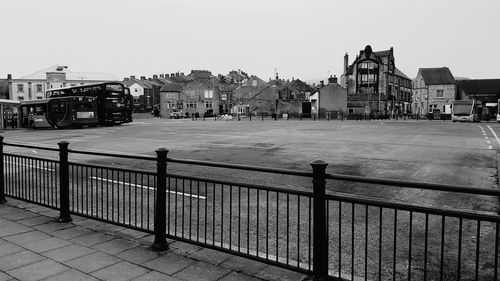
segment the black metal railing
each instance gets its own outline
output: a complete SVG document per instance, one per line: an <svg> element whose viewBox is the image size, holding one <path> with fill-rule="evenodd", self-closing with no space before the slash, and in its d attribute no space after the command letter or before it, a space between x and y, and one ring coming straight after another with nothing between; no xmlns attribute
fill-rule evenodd
<svg viewBox="0 0 500 281"><path fill-rule="evenodd" d="M461 193L499 197L500 190L358 177L324 173L328 163L313 160L311 172L170 158L166 149L158 149L155 156L119 155L69 149L67 142L59 142L59 149L3 142L0 138L0 202L8 196L60 210L60 222L68 222L74 214L154 234L155 238L152 248L156 250L168 250L167 237L249 258L311 275L318 279L329 277L342 279L389 280L413 279L434 280L466 279L481 280L498 280L499 231L500 219L498 214L406 204L335 192L342 183L351 182L402 188L410 188L433 192ZM193 176L169 172L167 164L202 166L226 170L234 169L252 173L266 173L300 178L312 183L299 188L290 188ZM150 170L131 169L68 160L70 154L133 159L150 163ZM15 149L37 149L60 154L45 158L4 151L5 146Z"/></svg>

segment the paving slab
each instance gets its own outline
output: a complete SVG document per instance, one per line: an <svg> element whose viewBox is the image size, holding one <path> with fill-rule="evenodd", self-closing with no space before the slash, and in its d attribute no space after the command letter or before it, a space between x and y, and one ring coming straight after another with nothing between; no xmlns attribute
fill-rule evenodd
<svg viewBox="0 0 500 281"><path fill-rule="evenodd" d="M128 280L141 276L149 272L150 270L133 264L125 261L121 261L123 262L118 263L91 273L91 275L99 279L108 280L112 281L115 280L117 281Z"/></svg>
<svg viewBox="0 0 500 281"><path fill-rule="evenodd" d="M92 231L87 229L75 226L73 227L72 227L56 231L51 233L51 235L64 239L66 239L70 240L70 239L85 235L92 233Z"/></svg>
<svg viewBox="0 0 500 281"><path fill-rule="evenodd" d="M234 272L232 272L220 279L218 280L221 281L262 281L262 279L259 279L245 274L239 273L232 271Z"/></svg>
<svg viewBox="0 0 500 281"><path fill-rule="evenodd" d="M89 248L79 245L72 244L67 246L59 248L49 251L43 253L43 255L47 257L56 261L61 262L77 258L83 256L87 255L96 251L97 250Z"/></svg>
<svg viewBox="0 0 500 281"><path fill-rule="evenodd" d="M51 260L47 259L48 260L44 260L9 271L6 273L20 280L39 280L59 273L68 270L69 268L61 264Z"/></svg>
<svg viewBox="0 0 500 281"><path fill-rule="evenodd" d="M263 269L267 266L267 264L249 259L244 258L236 256L233 256L233 257L227 260L220 264L220 266L230 269L237 272L241 272L248 275L252 275Z"/></svg>
<svg viewBox="0 0 500 281"><path fill-rule="evenodd" d="M266 267L255 274L255 277L260 278L265 280L276 281L300 281L307 277L307 275L288 270L273 266L266 266Z"/></svg>
<svg viewBox="0 0 500 281"><path fill-rule="evenodd" d="M54 220L54 219L43 216L36 216L38 217L27 218L29 219L24 219L16 221L18 223L22 224L26 226L34 226L44 224Z"/></svg>
<svg viewBox="0 0 500 281"><path fill-rule="evenodd" d="M91 246L103 243L118 238L115 236L98 232L92 232L86 235L75 237L77 238L70 239L71 242L77 243L84 246Z"/></svg>
<svg viewBox="0 0 500 281"><path fill-rule="evenodd" d="M202 247L196 245L190 244L183 242L179 241L175 241L169 245L170 248L174 253L182 255L189 254L193 253L202 249Z"/></svg>
<svg viewBox="0 0 500 281"><path fill-rule="evenodd" d="M32 229L21 224L13 222L9 222L11 223L6 223L1 225L0 230L0 237L4 237L13 235L17 234L31 231Z"/></svg>
<svg viewBox="0 0 500 281"><path fill-rule="evenodd" d="M216 265L220 264L235 256L226 253L206 248L205 248L200 249L200 250L190 254L189 257L194 259Z"/></svg>
<svg viewBox="0 0 500 281"><path fill-rule="evenodd" d="M212 281L218 280L231 272L230 270L207 263L203 262L197 262L174 274L173 276L176 277L187 280Z"/></svg>
<svg viewBox="0 0 500 281"><path fill-rule="evenodd" d="M21 252L13 253L13 254L0 257L0 270L4 272L36 262L46 259L44 257L38 254L34 253L30 251L23 251Z"/></svg>
<svg viewBox="0 0 500 281"><path fill-rule="evenodd" d="M12 213L4 215L3 214L3 218L13 221L21 220L24 219L31 218L39 216L38 214L31 212L14 212L16 213Z"/></svg>
<svg viewBox="0 0 500 281"><path fill-rule="evenodd" d="M53 220L49 222L44 224L34 226L33 228L37 229L43 232L50 233L60 230L72 227L75 226L71 223L61 223Z"/></svg>
<svg viewBox="0 0 500 281"><path fill-rule="evenodd" d="M66 240L59 238L55 237L51 237L46 239L40 240L23 245L23 247L37 253L40 253L48 251L66 246L67 246L73 243Z"/></svg>
<svg viewBox="0 0 500 281"><path fill-rule="evenodd" d="M117 254L121 252L138 246L139 244L133 242L125 239L119 238L112 240L99 244L98 244L91 246L93 248L106 253L113 255Z"/></svg>
<svg viewBox="0 0 500 281"><path fill-rule="evenodd" d="M174 253L168 252L160 257L149 261L142 264L144 266L151 269L167 274L172 275L177 272L187 267L196 262L196 261Z"/></svg>
<svg viewBox="0 0 500 281"><path fill-rule="evenodd" d="M139 246L128 250L126 250L117 254L116 257L133 263L140 264L145 262L156 258L159 256L156 252L152 251L151 247L149 247Z"/></svg>
<svg viewBox="0 0 500 281"><path fill-rule="evenodd" d="M5 273L1 272L0 273L0 281L5 281L16 280L13 277Z"/></svg>
<svg viewBox="0 0 500 281"><path fill-rule="evenodd" d="M54 275L43 280L44 281L90 281L99 280L93 277L76 270L72 269L71 269L55 275Z"/></svg>
<svg viewBox="0 0 500 281"><path fill-rule="evenodd" d="M183 279L179 279L175 277L168 275L155 271L151 271L151 272L144 275L140 276L135 279L132 280L134 281L180 281Z"/></svg>
<svg viewBox="0 0 500 281"><path fill-rule="evenodd" d="M121 261L121 260L113 256L100 252L94 252L94 253L74 259L62 263L70 267L78 270L85 273L89 273L117 263Z"/></svg>
<svg viewBox="0 0 500 281"><path fill-rule="evenodd" d="M0 244L0 257L3 257L9 255L13 253L24 251L24 248L12 243L4 241L3 240Z"/></svg>
<svg viewBox="0 0 500 281"><path fill-rule="evenodd" d="M51 237L50 235L43 232L37 231L39 230L33 230L35 231L26 232L19 234L6 237L4 239L10 242L15 243L19 245L23 245L32 242L45 239Z"/></svg>
<svg viewBox="0 0 500 281"><path fill-rule="evenodd" d="M0 215L3 215L1 216L8 214L23 212L24 211L18 208L3 204L1 204L0 207Z"/></svg>

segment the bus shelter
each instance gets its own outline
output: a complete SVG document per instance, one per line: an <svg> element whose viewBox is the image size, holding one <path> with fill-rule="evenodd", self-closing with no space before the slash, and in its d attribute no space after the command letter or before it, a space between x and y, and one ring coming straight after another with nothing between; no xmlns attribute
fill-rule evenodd
<svg viewBox="0 0 500 281"><path fill-rule="evenodd" d="M20 101L9 100L5 99L0 99L0 130L4 130L9 126L13 127L17 127L17 124L19 124L19 119L18 121L19 115L18 109L20 102Z"/></svg>

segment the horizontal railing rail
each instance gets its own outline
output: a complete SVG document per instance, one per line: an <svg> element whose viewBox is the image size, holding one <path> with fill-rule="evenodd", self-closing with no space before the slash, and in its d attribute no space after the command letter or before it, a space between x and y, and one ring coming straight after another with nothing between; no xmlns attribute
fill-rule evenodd
<svg viewBox="0 0 500 281"><path fill-rule="evenodd" d="M59 142L59 149L16 143L4 142L0 135L0 201L5 202L5 195L60 210L60 222L71 221L71 213L155 235L153 250L164 250L168 248L166 238L179 240L312 275L317 279L332 277L343 280L360 278L385 280L416 279L455 279L496 280L498 276L498 253L500 216L493 211L481 211L441 206L429 206L414 202L406 203L372 197L341 194L339 186L349 182L368 184L379 190L386 187L443 192L497 198L500 194L500 190L472 187L354 176L326 173L327 162L312 161L312 172L295 170L185 159L169 158L167 149L158 149L155 156L109 153L70 149L67 142ZM169 171L169 164L176 164L259 173L309 179L313 185L294 180L294 188L257 183L244 180L217 179ZM69 155L76 154L154 162L155 166L141 165L142 170L121 165L107 165L86 163L80 160L68 161ZM4 152L5 146L58 152L58 160L10 151ZM157 167L155 172L144 167Z"/></svg>

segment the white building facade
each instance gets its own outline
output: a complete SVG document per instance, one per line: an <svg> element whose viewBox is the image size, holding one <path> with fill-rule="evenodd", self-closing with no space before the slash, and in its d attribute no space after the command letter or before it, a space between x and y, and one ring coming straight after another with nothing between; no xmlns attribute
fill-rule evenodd
<svg viewBox="0 0 500 281"><path fill-rule="evenodd" d="M67 66L54 65L50 67L20 78L14 79L9 75L8 79L9 87L9 99L18 101L33 100L45 98L45 92L50 89L75 86L80 85L85 85L103 82L114 81L119 81L113 74L105 73L83 72L71 72Z"/></svg>

